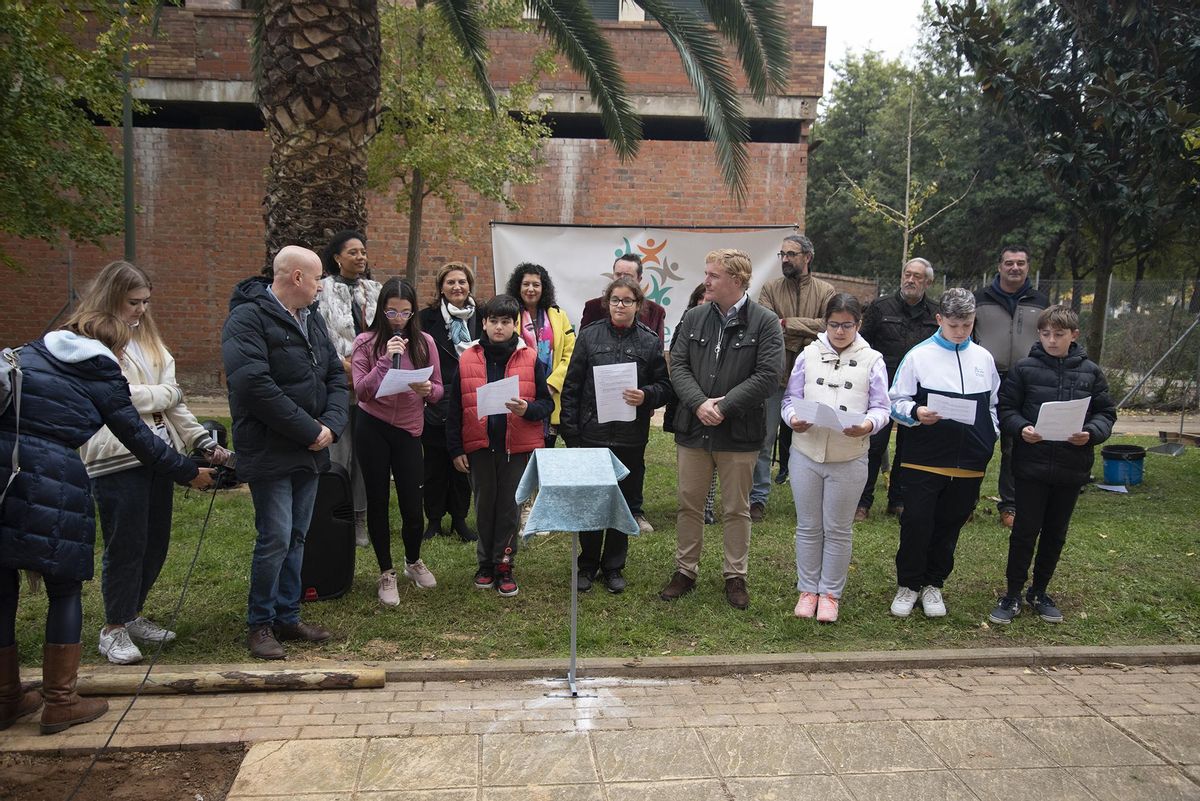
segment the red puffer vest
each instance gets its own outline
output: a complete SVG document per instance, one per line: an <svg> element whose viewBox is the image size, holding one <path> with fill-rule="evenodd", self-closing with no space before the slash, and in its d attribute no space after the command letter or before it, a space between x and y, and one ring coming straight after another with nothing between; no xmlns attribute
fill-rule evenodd
<svg viewBox="0 0 1200 801"><path fill-rule="evenodd" d="M477 344L462 353L459 362L459 372L463 411L463 449L467 454L489 447L487 419L479 419L477 411L477 389L487 382L487 370L482 346ZM528 421L517 415L509 414L507 422L506 449L508 453L527 453L544 446L543 421ZM505 369L505 376L518 376L521 398L528 400L537 398L534 377L536 353L528 347L518 347L510 358Z"/></svg>

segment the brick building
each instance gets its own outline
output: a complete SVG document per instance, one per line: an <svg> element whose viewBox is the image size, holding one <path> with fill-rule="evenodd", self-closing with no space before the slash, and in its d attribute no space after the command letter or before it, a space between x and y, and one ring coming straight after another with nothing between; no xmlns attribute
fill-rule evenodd
<svg viewBox="0 0 1200 801"><path fill-rule="evenodd" d="M741 209L732 201L719 176L711 144L703 140L697 100L666 37L654 23L620 18L602 23L618 54L638 54L624 60L625 76L645 124L646 139L636 161L622 165L603 138L586 88L566 67L543 83L557 134L547 143L541 182L514 191L522 209L514 214L489 201L468 200L454 239L445 210L435 202L426 204L419 296L432 297L432 276L440 264L455 258L476 266L481 299L492 295L490 221L589 224L712 226L804 222L808 136L823 82L825 29L812 27L812 0L784 0L793 44L793 67L786 92L760 105L748 100L744 110L751 122L749 198ZM138 262L155 280L154 314L177 361L179 378L192 388L220 384L219 335L232 285L261 269L264 257L262 209L269 145L254 106L249 48L253 17L237 0L187 0L182 7L163 8L160 39L153 44L136 93L155 109L135 130ZM77 291L107 262L123 254L119 236L101 247L8 242L25 271L7 277L7 298L0 310L0 343L12 344L39 336L68 298L68 271ZM408 222L395 211L395 197L370 196L369 252L376 276L402 273ZM494 35L491 74L499 88L520 74L540 41L519 33ZM630 17L631 4L595 1L596 9ZM110 132L114 147L120 148L120 131Z"/></svg>

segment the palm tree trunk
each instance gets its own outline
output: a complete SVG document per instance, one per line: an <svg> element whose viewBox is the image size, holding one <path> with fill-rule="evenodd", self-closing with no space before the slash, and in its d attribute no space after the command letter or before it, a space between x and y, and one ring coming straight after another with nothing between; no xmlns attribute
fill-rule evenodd
<svg viewBox="0 0 1200 801"><path fill-rule="evenodd" d="M257 100L272 144L264 205L267 263L287 243L319 248L337 231L347 229L365 231L368 222L365 199L367 145L377 130L380 88L380 32L377 0L263 0L257 22L255 47Z"/></svg>

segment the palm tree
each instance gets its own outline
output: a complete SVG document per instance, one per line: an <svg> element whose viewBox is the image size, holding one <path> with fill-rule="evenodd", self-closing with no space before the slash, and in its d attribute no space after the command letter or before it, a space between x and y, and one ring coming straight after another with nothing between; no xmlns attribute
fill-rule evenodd
<svg viewBox="0 0 1200 801"><path fill-rule="evenodd" d="M285 244L321 245L337 229L366 227L365 199L366 146L376 131L380 83L380 30L377 0L261 0L254 47L258 101L272 145L265 205L267 261ZM748 129L723 45L732 42L752 96L759 101L785 85L789 66L789 36L776 0L701 0L712 25L670 0L635 0L649 19L658 22L678 52L684 71L697 93L709 140L714 142L722 177L739 203L746 195ZM543 33L585 82L598 109L607 136L621 160L635 158L641 138L641 122L633 108L613 49L600 31L587 0L528 0ZM486 32L480 21L480 0L433 0L471 63L480 86L495 106L495 94L488 77Z"/></svg>

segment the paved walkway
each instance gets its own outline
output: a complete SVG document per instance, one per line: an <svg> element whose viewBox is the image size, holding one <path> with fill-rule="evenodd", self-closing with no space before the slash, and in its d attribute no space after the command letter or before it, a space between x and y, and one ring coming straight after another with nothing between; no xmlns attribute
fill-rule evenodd
<svg viewBox="0 0 1200 801"><path fill-rule="evenodd" d="M114 747L171 749L252 743L229 801L499 801L503 799L581 801L749 799L1022 799L1200 799L1200 664L1157 667L959 668L882 672L792 673L685 679L603 679L581 681L582 698L566 698L564 683L539 681L390 682L381 690L142 697L123 723ZM23 721L0 735L3 750L89 750L102 742L127 701L116 697L106 717L53 738L37 736L34 722Z"/></svg>

